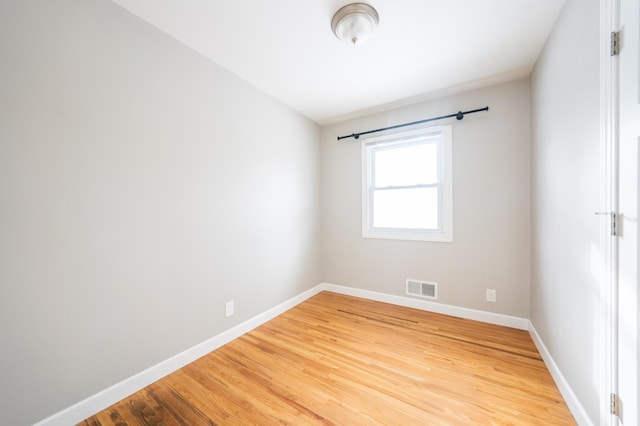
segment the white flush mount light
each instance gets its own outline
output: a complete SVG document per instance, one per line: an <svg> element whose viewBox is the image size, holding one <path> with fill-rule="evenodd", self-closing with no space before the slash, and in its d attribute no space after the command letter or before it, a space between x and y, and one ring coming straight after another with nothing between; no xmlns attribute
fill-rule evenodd
<svg viewBox="0 0 640 426"><path fill-rule="evenodd" d="M338 10L333 17L331 24L332 30L338 39L349 43L355 45L362 43L372 35L378 24L379 20L379 16L376 10L368 4L360 3L353 3L345 6Z"/></svg>

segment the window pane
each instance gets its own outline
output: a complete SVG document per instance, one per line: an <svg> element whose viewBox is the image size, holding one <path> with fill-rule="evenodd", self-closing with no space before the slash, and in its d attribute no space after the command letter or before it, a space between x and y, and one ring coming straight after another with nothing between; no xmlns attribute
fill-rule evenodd
<svg viewBox="0 0 640 426"><path fill-rule="evenodd" d="M374 156L375 172L374 181L376 187L400 186L438 183L437 142L425 142L418 144L412 144L405 146L387 147L374 149Z"/></svg>
<svg viewBox="0 0 640 426"><path fill-rule="evenodd" d="M373 191L373 228L417 229L439 230L438 187L433 187L426 188L383 190Z"/></svg>

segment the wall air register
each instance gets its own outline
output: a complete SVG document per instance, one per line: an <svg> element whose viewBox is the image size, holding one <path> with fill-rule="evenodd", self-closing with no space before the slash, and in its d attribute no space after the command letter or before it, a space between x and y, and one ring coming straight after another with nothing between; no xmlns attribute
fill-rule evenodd
<svg viewBox="0 0 640 426"><path fill-rule="evenodd" d="M433 300L437 300L438 296L437 287L437 282L430 282L411 279L406 279L406 295L416 296Z"/></svg>

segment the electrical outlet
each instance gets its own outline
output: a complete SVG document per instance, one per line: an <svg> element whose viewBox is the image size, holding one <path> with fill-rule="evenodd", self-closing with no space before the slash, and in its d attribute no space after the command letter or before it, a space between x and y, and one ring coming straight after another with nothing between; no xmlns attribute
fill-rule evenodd
<svg viewBox="0 0 640 426"><path fill-rule="evenodd" d="M225 313L226 317L231 317L234 313L234 302L232 301L230 301L225 304Z"/></svg>
<svg viewBox="0 0 640 426"><path fill-rule="evenodd" d="M496 294L496 290L492 289L487 289L486 292L486 301L491 302L496 302L497 298Z"/></svg>

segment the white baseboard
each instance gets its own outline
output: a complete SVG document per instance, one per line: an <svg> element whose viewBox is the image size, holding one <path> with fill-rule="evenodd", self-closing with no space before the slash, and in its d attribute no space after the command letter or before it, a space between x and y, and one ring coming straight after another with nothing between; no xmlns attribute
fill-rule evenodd
<svg viewBox="0 0 640 426"><path fill-rule="evenodd" d="M594 424L587 413L565 378L531 322L529 320L529 332L550 373L576 421L581 426L593 426Z"/></svg>
<svg viewBox="0 0 640 426"><path fill-rule="evenodd" d="M492 324L500 325L523 330L528 330L529 324L529 319L500 314L466 308L449 305L407 297L342 286L328 283L324 283L319 286L323 291L330 291L342 294L408 307L456 317L474 320Z"/></svg>
<svg viewBox="0 0 640 426"><path fill-rule="evenodd" d="M320 285L309 290L279 305L201 343L147 369L73 405L35 424L34 426L66 426L78 423L136 392L218 348L290 309L321 291Z"/></svg>
<svg viewBox="0 0 640 426"><path fill-rule="evenodd" d="M322 291L328 291L447 315L525 330L529 331L554 379L574 416L580 425L591 426L589 418L528 319L448 305L400 296L326 283L322 283L287 301L203 342L79 402L37 423L33 426L64 426L78 423L205 355L279 315Z"/></svg>

